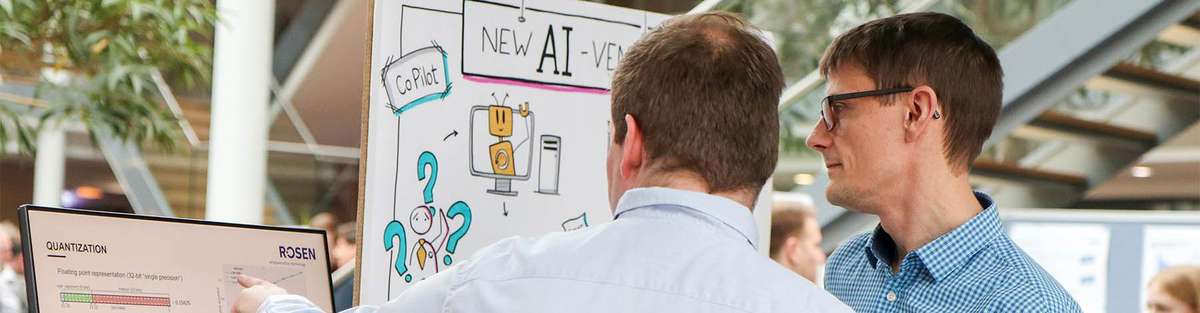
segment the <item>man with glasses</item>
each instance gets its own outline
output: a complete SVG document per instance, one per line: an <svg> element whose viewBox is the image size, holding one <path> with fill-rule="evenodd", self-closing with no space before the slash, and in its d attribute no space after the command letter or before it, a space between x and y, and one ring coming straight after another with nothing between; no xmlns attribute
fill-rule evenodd
<svg viewBox="0 0 1200 313"><path fill-rule="evenodd" d="M1078 304L1046 272L1016 246L1004 232L993 199L981 192L973 192L968 177L970 166L990 134L1001 108L1002 71L994 50L955 17L936 13L915 13L870 21L835 39L822 58L819 71L828 79L828 96L822 104L821 119L806 144L822 154L830 179L826 195L830 202L856 212L877 215L882 222L872 231L851 238L833 253L826 267L826 289L859 312L1079 312Z"/></svg>

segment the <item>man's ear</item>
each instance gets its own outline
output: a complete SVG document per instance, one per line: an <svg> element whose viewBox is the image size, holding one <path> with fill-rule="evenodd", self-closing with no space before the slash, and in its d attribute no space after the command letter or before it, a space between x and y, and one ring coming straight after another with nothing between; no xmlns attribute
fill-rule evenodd
<svg viewBox="0 0 1200 313"><path fill-rule="evenodd" d="M941 110L939 100L935 91L928 86L921 86L914 89L911 93L911 97L907 101L903 103L906 114L904 124L906 142L915 142L923 136L931 125L936 121L940 121L944 114Z"/></svg>
<svg viewBox="0 0 1200 313"><path fill-rule="evenodd" d="M623 143L620 147L622 151L622 158L620 166L621 177L626 180L637 177L641 172L647 157L645 153L644 140L643 134L635 118L629 114L624 115L626 130Z"/></svg>
<svg viewBox="0 0 1200 313"><path fill-rule="evenodd" d="M793 235L786 238L782 245L780 245L780 249L779 253L788 265L791 265L795 263L795 255L798 249L799 241L798 237Z"/></svg>

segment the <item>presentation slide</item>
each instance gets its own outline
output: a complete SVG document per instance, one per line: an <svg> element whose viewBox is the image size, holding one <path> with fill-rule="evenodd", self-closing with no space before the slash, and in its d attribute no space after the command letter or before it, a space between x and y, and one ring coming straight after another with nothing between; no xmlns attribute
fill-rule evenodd
<svg viewBox="0 0 1200 313"><path fill-rule="evenodd" d="M36 295L38 312L231 312L232 304L241 289L235 278L241 273L267 280L295 294L304 295L326 311L332 311L331 287L324 236L320 231L245 226L118 215L73 212L56 209L26 208L28 241L32 248L25 257L31 259Z"/></svg>

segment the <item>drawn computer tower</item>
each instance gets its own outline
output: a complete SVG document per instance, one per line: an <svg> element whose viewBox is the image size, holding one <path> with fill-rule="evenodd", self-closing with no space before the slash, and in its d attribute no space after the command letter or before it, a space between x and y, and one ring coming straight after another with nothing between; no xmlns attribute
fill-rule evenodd
<svg viewBox="0 0 1200 313"><path fill-rule="evenodd" d="M553 135L541 135L541 152L539 160L538 193L558 195L559 191L559 177L561 157L561 137Z"/></svg>

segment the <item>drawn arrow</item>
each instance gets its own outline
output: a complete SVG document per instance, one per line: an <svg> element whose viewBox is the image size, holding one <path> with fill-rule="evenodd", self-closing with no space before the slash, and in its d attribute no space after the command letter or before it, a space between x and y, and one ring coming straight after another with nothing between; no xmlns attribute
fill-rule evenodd
<svg viewBox="0 0 1200 313"><path fill-rule="evenodd" d="M452 132L446 136L444 137L443 141L445 141L449 139L451 137L457 136L458 134L459 133L455 130L452 130Z"/></svg>
<svg viewBox="0 0 1200 313"><path fill-rule="evenodd" d="M508 216L509 212L507 209L506 204L507 203L502 203L503 210L503 214L504 216Z"/></svg>

